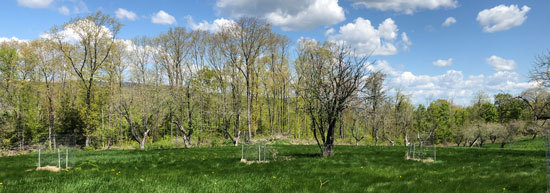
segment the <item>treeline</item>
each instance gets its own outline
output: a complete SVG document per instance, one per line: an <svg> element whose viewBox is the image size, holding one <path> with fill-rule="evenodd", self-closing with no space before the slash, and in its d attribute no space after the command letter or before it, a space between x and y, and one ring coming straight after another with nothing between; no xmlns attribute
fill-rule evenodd
<svg viewBox="0 0 550 193"><path fill-rule="evenodd" d="M528 89L518 96L503 93L490 97L480 92L471 106L463 107L443 99L433 101L428 106L412 104L409 96L399 92L393 97L388 94L384 85L386 75L382 72L367 72L365 68L369 58L357 55L343 44L302 39L294 49L288 38L272 31L269 24L258 18L242 18L214 33L175 27L154 37L138 37L129 41L116 38L122 25L110 16L100 12L81 18L75 18L60 26L55 26L39 39L31 41L10 41L0 43L0 149L23 149L38 143L44 143L54 149L60 136L75 136L75 143L80 146L107 147L121 144L126 141L136 141L143 149L146 143L161 141L181 141L185 147L216 143L236 144L280 136L298 140L316 140L323 153L331 154L333 143L407 145L411 143L450 144L469 146L482 146L487 143L500 143L502 147L518 136L527 135L535 137L541 133L548 115L549 93L543 88Z"/></svg>

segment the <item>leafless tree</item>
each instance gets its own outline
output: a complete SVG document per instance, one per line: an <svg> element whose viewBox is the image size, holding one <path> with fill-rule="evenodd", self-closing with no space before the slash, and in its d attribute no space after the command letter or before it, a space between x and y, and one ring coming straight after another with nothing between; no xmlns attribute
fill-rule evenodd
<svg viewBox="0 0 550 193"><path fill-rule="evenodd" d="M328 156L333 154L336 124L340 117L340 115L348 106L352 97L363 85L364 78L366 75L365 65L367 61L367 57L357 57L350 48L343 44L339 44L327 42L321 45L313 41L307 41L301 43L299 50L296 68L299 76L299 80L303 86L302 96L307 103L306 108L312 121L312 128L315 139L321 151L323 156Z"/></svg>

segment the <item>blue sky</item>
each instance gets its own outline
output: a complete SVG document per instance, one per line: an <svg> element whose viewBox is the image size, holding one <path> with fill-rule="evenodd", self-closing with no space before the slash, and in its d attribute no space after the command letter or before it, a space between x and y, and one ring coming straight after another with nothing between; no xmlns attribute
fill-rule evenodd
<svg viewBox="0 0 550 193"><path fill-rule="evenodd" d="M127 39L144 35L153 36L173 26L216 31L220 24L230 22L241 16L254 16L264 18L273 25L276 32L286 35L295 42L302 37L319 41L345 41L361 53L374 53L371 58L377 62L369 68L388 72L386 87L391 95L398 89L410 95L415 103L424 103L428 100L440 98L451 99L458 104L467 105L478 91L482 90L490 95L500 92L518 93L536 84L528 82L528 73L536 56L550 50L550 28L548 24L550 1L533 0L515 1L481 0L472 1L450 0L434 0L430 1L416 0L277 0L160 0L156 1L122 0L113 1L97 0L5 0L0 3L0 40L14 37L21 40L34 40L54 25L60 25L73 17L86 15L99 10L118 18L124 25L118 38Z"/></svg>

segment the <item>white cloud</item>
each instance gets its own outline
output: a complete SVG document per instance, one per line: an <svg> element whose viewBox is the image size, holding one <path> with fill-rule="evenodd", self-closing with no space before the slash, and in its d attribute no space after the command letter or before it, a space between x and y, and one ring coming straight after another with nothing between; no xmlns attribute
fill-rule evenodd
<svg viewBox="0 0 550 193"><path fill-rule="evenodd" d="M70 13L69 7L68 9L66 6L62 6L58 8L58 10L61 14L65 15L69 15Z"/></svg>
<svg viewBox="0 0 550 193"><path fill-rule="evenodd" d="M412 44L412 43L409 39L406 33L407 32L402 32L401 36L402 42L402 46L404 50L408 50L409 46L413 45Z"/></svg>
<svg viewBox="0 0 550 193"><path fill-rule="evenodd" d="M326 36L328 36L334 33L335 29L334 31L334 28L330 28L326 30L324 34Z"/></svg>
<svg viewBox="0 0 550 193"><path fill-rule="evenodd" d="M51 39L57 36L63 41L69 43L75 43L81 40L81 36L86 36L87 32L84 30L91 29L96 29L100 32L99 36L107 38L112 38L113 34L110 29L104 26L98 26L97 24L86 19L82 19L77 22L66 25L62 30L53 35L49 33L44 33L39 36L42 38L47 39Z"/></svg>
<svg viewBox="0 0 550 193"><path fill-rule="evenodd" d="M455 8L459 5L456 0L353 0L355 1L353 5L356 7L363 6L361 7L377 9L383 11L391 10L397 12L402 12L406 14L412 14L417 11L423 9L434 10L440 8Z"/></svg>
<svg viewBox="0 0 550 193"><path fill-rule="evenodd" d="M367 55L372 53L372 55L394 55L399 51L394 44L403 44L407 46L412 44L407 37L406 33L401 35L401 41L398 37L398 28L394 21L390 18L388 18L378 25L378 28L373 27L369 20L359 17L352 23L346 24L340 27L338 33L334 35L331 35L327 38L331 41L343 42L349 45L360 55Z"/></svg>
<svg viewBox="0 0 550 193"><path fill-rule="evenodd" d="M444 74L434 75L416 75L411 72L397 70L391 67L387 61L382 60L369 67L369 69L380 70L388 74L386 83L386 88L390 89L390 94L394 94L395 89L401 89L406 94L411 94L412 98L415 103L425 103L429 100L441 99L452 99L455 104L464 105L470 104L471 100L478 90L482 90L491 95L501 92L507 92L513 94L517 94L526 89L536 86L536 83L523 81L521 79L521 75L515 72L503 71L498 71L493 74L487 76L482 74L476 75L465 76L462 71L454 70L447 70Z"/></svg>
<svg viewBox="0 0 550 193"><path fill-rule="evenodd" d="M54 1L52 0L19 0L17 1L19 5L31 8L46 8Z"/></svg>
<svg viewBox="0 0 550 193"><path fill-rule="evenodd" d="M153 16L151 20L153 23L158 24L167 25L171 25L176 23L176 19L171 15L162 10L161 10Z"/></svg>
<svg viewBox="0 0 550 193"><path fill-rule="evenodd" d="M439 59L436 61L432 62L433 65L439 67L448 67L452 65L453 64L453 60L454 59L450 58L446 60L440 59Z"/></svg>
<svg viewBox="0 0 550 193"><path fill-rule="evenodd" d="M235 18L247 16L263 17L270 23L276 26L280 26L284 31L297 30L306 30L313 29L320 26L328 26L333 25L345 20L345 16L344 9L338 5L338 0L280 0L276 1L270 0L218 0L216 6L219 12L230 17Z"/></svg>
<svg viewBox="0 0 550 193"><path fill-rule="evenodd" d="M75 14L88 13L89 11L89 10L86 4L81 0L71 0L66 2L69 2L71 4L72 8L72 13Z"/></svg>
<svg viewBox="0 0 550 193"><path fill-rule="evenodd" d="M497 56L494 55L486 59L486 62L492 66L494 70L501 71L507 71L515 69L516 65L516 62L513 60L507 60Z"/></svg>
<svg viewBox="0 0 550 193"><path fill-rule="evenodd" d="M490 33L500 31L507 30L513 27L520 26L527 18L526 14L530 11L530 7L524 5L520 10L517 5L512 5L508 6L502 5L497 6L490 9L486 9L479 12L476 20L483 26L483 31Z"/></svg>
<svg viewBox="0 0 550 193"><path fill-rule="evenodd" d="M448 17L442 24L443 27L448 27L454 24L455 22L456 24L456 19L453 17Z"/></svg>
<svg viewBox="0 0 550 193"><path fill-rule="evenodd" d="M7 42L16 42L20 43L24 42L28 42L28 40L18 39L20 38L14 37L9 38L5 37L0 37L0 43Z"/></svg>
<svg viewBox="0 0 550 193"><path fill-rule="evenodd" d="M207 21L203 21L199 23L195 23L192 18L191 16L187 16L188 22L188 24L192 30L203 30L208 31L212 33L215 33L219 31L223 28L235 24L234 20L229 20L224 18L220 18L215 20L211 23Z"/></svg>
<svg viewBox="0 0 550 193"><path fill-rule="evenodd" d="M122 8L118 8L115 12L115 14L116 18L121 19L126 19L132 21L136 20L137 19L137 15L133 12Z"/></svg>

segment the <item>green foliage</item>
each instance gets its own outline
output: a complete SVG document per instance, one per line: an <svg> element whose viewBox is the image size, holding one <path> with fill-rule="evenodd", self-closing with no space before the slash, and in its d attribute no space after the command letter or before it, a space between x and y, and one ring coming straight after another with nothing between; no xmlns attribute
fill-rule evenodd
<svg viewBox="0 0 550 193"><path fill-rule="evenodd" d="M427 114L428 118L427 119L429 127L435 130L434 133L435 143L440 143L442 140L449 139L452 134L450 130L450 116L451 110L448 101L441 99L435 101L430 104L427 110Z"/></svg>
<svg viewBox="0 0 550 193"><path fill-rule="evenodd" d="M498 119L498 113L496 108L493 104L489 103L483 103L480 108L479 111L480 118L484 121L488 123L491 122L496 122Z"/></svg>
<svg viewBox="0 0 550 193"><path fill-rule="evenodd" d="M525 105L521 99L516 98L509 94L504 94L500 93L494 96L495 100L494 104L497 110L498 116L498 121L502 123L503 122L507 122L511 120L517 120L521 119L525 108Z"/></svg>

